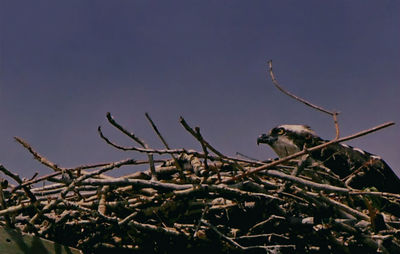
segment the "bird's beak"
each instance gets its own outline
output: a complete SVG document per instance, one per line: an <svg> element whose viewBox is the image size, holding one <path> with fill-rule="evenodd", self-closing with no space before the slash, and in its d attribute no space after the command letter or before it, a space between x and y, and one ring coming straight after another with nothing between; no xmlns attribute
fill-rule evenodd
<svg viewBox="0 0 400 254"><path fill-rule="evenodd" d="M259 136L257 140L257 145L261 144L259 143L264 143L270 145L274 143L277 139L276 137L273 137L266 134L263 134Z"/></svg>

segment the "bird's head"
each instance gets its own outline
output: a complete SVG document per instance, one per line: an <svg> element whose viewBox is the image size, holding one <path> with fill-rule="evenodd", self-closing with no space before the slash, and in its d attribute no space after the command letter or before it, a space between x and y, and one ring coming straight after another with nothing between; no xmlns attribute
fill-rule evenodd
<svg viewBox="0 0 400 254"><path fill-rule="evenodd" d="M257 140L257 144L264 143L269 145L277 154L281 158L295 153L303 150L304 145L312 144L316 139L320 140L320 139L313 130L311 130L309 126L303 125L280 125L270 130L268 134L261 134Z"/></svg>

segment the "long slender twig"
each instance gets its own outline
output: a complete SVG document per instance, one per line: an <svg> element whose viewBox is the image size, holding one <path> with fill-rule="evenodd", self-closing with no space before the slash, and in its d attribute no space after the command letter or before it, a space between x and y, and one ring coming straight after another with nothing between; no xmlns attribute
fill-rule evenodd
<svg viewBox="0 0 400 254"><path fill-rule="evenodd" d="M231 238L225 235L219 231L216 227L204 220L200 221L205 225L209 227L215 232L223 239L233 246L243 251L252 250L262 250L267 252L265 253L278 253L277 250L280 252L279 250L282 249L290 249L294 251L296 247L295 245L282 245L264 246L260 245L258 246L254 246L246 247L241 245Z"/></svg>
<svg viewBox="0 0 400 254"><path fill-rule="evenodd" d="M55 171L61 171L65 170L61 168L56 164L50 161L41 155L33 149L31 145L29 145L26 141L21 138L17 137L14 137L14 139L28 150L34 157L37 160L46 166L51 168Z"/></svg>
<svg viewBox="0 0 400 254"><path fill-rule="evenodd" d="M180 117L180 122L185 129L193 136L202 143L213 152L217 155L222 158L227 158L227 157L212 146L203 138L198 135L195 130L192 129L187 123L183 117Z"/></svg>
<svg viewBox="0 0 400 254"><path fill-rule="evenodd" d="M198 133L190 127L183 117L180 117L180 122L187 131L200 142L202 146L206 147L213 152L218 156L219 160L224 159L228 159L228 157L223 154L216 149L203 138L199 131ZM233 164L234 166L242 171L244 171L243 167L242 167L233 160ZM207 158L207 156L204 157Z"/></svg>
<svg viewBox="0 0 400 254"><path fill-rule="evenodd" d="M328 114L332 116L336 113L332 111L330 111L317 105L313 104L310 102L288 91L281 86L276 79L272 68L272 60L270 60L268 61L269 69L269 74L272 80L274 85L282 92L292 98L305 104L306 105L311 107L324 113Z"/></svg>
<svg viewBox="0 0 400 254"><path fill-rule="evenodd" d="M282 92L292 98L306 105L319 111L327 114L332 116L334 122L336 135L335 139L338 139L340 134L339 126L337 117L339 113L335 111L331 111L324 108L320 106L313 104L310 102L290 92L285 89L280 85L275 77L272 66L272 60L269 60L268 63L269 67L269 71L268 71L274 85Z"/></svg>
<svg viewBox="0 0 400 254"><path fill-rule="evenodd" d="M149 114L147 113L144 114L151 125L153 129L162 142L164 144L165 148L169 150L170 148L168 144L164 138L161 134L157 127L154 123ZM185 176L184 178L183 170L174 154L170 154L173 160L175 165L179 171L178 171L182 180L184 180ZM154 171L154 176L156 176L156 175ZM154 180L157 180L155 177Z"/></svg>
<svg viewBox="0 0 400 254"><path fill-rule="evenodd" d="M107 113L107 118L110 123L119 130L126 135L132 139L144 148L148 149L149 147L146 142L131 132L130 132L123 127L123 126L116 122L110 112ZM150 170L151 174L154 179L156 179L156 175L155 170L153 155L152 153L148 153L147 155L149 160ZM98 128L99 132L100 130L100 125Z"/></svg>

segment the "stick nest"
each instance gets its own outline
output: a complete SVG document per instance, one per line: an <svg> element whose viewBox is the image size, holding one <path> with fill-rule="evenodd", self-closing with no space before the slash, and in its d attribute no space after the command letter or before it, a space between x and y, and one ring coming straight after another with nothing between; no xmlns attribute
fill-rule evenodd
<svg viewBox="0 0 400 254"><path fill-rule="evenodd" d="M145 153L149 159L143 161L131 159L116 162L81 166L74 168L61 168L39 154L26 142L17 137L17 141L30 151L37 160L55 171L51 174L26 180L0 165L1 171L17 183L13 185L3 178L0 190L0 223L65 245L79 248L85 253L107 253L112 250L121 253L175 253L188 250L197 253L337 253L400 253L400 196L396 194L377 192L373 190L355 190L348 187L342 179L320 164L310 162L307 154L275 165L272 161L259 161L246 158L231 158L219 152L203 139L198 128L193 129L181 118L181 123L200 143L204 150L198 151L170 148L148 115L153 128L167 149L159 150L150 148L145 142L128 131L108 115L110 123L138 143L139 147L123 147L115 144L105 137L99 128L100 135L109 144L119 149ZM113 177L106 173L120 167L130 167L132 173L121 177ZM269 163L273 165L262 170L253 170ZM146 163L149 170L138 171ZM165 155L172 157L165 160Z"/></svg>

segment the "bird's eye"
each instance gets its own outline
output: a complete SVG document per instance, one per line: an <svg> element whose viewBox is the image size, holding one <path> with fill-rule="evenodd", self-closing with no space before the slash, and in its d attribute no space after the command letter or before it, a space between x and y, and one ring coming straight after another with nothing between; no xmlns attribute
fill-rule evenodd
<svg viewBox="0 0 400 254"><path fill-rule="evenodd" d="M284 129L281 128L277 130L277 134L279 135L283 135L285 133Z"/></svg>

